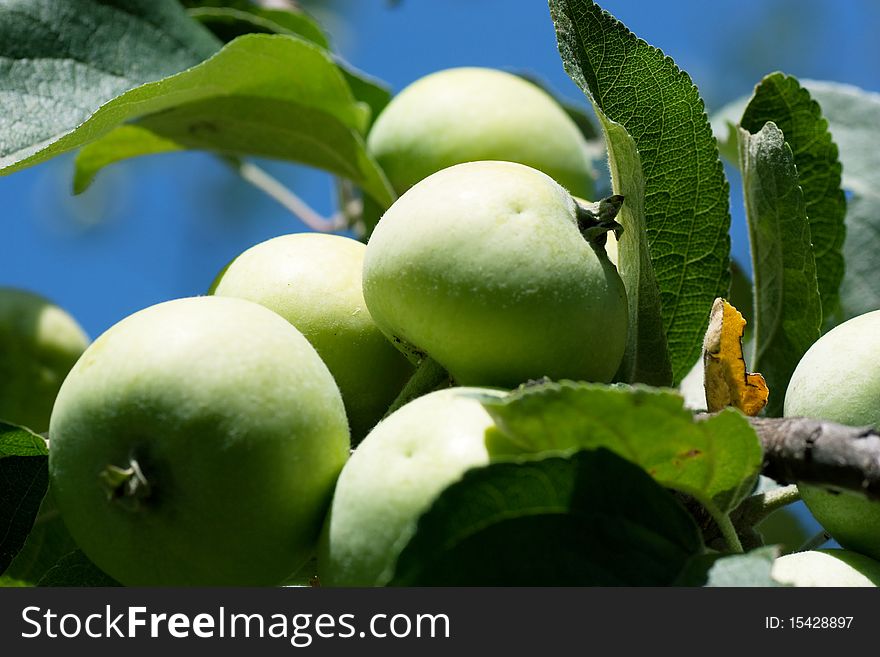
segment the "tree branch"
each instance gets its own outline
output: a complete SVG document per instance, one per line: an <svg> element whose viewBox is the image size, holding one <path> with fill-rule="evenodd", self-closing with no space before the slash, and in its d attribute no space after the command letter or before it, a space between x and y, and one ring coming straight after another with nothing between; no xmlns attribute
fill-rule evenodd
<svg viewBox="0 0 880 657"><path fill-rule="evenodd" d="M873 500L880 500L880 434L871 427L852 427L831 422L806 418L766 418L748 417L749 422L756 431L764 450L763 474L782 484L808 483L818 486L858 492ZM730 515L730 521L746 550L762 545L762 538L754 526L773 511L799 499L795 486L786 487L747 497ZM675 496L682 502L700 526L706 544L714 549L725 550L727 546L726 534L707 510L693 498L678 492ZM700 413L695 416L698 420L707 419L713 414ZM821 537L816 537L817 544L821 544Z"/></svg>
<svg viewBox="0 0 880 657"><path fill-rule="evenodd" d="M322 232L334 232L345 229L347 225L346 217L341 211L328 218L323 217L292 191L262 168L252 163L243 161L236 158L221 158L228 164L245 180L271 197L289 211L313 231Z"/></svg>
<svg viewBox="0 0 880 657"><path fill-rule="evenodd" d="M804 418L749 418L761 441L764 451L763 474L782 484L799 482L864 493L869 499L880 500L880 434L871 427L852 427L831 422Z"/></svg>

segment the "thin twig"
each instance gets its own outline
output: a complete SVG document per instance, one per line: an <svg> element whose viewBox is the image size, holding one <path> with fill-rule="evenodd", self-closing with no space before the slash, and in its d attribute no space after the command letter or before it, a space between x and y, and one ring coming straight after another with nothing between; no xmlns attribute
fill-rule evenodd
<svg viewBox="0 0 880 657"><path fill-rule="evenodd" d="M311 229L318 232L335 232L346 228L347 224L346 218L342 212L337 212L333 216L326 218L312 208L290 189L262 168L252 163L228 159L227 161L239 174L242 178L271 197L287 209Z"/></svg>
<svg viewBox="0 0 880 657"><path fill-rule="evenodd" d="M830 534L823 530L816 534L794 551L797 552L802 552L816 549L820 547L832 538Z"/></svg>

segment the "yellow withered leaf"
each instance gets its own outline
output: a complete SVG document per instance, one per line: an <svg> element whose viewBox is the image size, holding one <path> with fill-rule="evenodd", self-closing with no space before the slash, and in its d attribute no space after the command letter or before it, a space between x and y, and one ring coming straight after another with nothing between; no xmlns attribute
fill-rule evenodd
<svg viewBox="0 0 880 657"><path fill-rule="evenodd" d="M761 374L748 372L744 361L742 343L743 331L746 323L740 312L723 298L717 298L713 304L703 346L704 384L708 412L716 412L728 406L734 406L750 416L757 415L767 404L769 393L765 380Z"/></svg>

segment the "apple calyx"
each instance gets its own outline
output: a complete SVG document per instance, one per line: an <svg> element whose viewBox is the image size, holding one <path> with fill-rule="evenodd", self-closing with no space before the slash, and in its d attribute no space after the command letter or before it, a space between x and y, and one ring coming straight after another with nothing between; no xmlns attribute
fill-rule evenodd
<svg viewBox="0 0 880 657"><path fill-rule="evenodd" d="M121 468L111 464L106 466L99 476L102 487L107 494L108 501L115 502L125 509L133 512L139 510L143 502L151 495L152 487L144 475L136 459L131 458L128 468Z"/></svg>
<svg viewBox="0 0 880 657"><path fill-rule="evenodd" d="M607 232L613 231L618 240L623 231L623 226L614 220L622 207L625 198L621 195L613 195L591 204L575 197L577 224L582 236L592 245L604 248L607 240Z"/></svg>

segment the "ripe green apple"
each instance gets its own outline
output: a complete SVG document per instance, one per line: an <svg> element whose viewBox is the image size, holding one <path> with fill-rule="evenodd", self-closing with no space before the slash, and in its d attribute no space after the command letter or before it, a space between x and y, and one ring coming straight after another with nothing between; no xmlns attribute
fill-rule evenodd
<svg viewBox="0 0 880 657"><path fill-rule="evenodd" d="M788 417L805 416L855 426L871 426L880 431L880 347L880 310L855 317L835 327L813 344L797 365L787 388L784 405L784 415ZM818 522L844 547L880 559L880 502L871 501L858 494L828 490L799 483L802 498Z"/></svg>
<svg viewBox="0 0 880 657"><path fill-rule="evenodd" d="M88 338L76 321L66 312L43 297L26 291L0 286L0 420L27 427L36 432L47 431L54 401L65 376L88 345Z"/></svg>
<svg viewBox="0 0 880 657"><path fill-rule="evenodd" d="M51 418L49 468L58 507L76 543L97 566L125 585L275 585L304 564L313 553L335 481L349 453L349 434L341 396L328 369L303 335L278 315L257 304L240 299L201 297L170 301L139 311L109 329L89 347L63 383Z"/></svg>
<svg viewBox="0 0 880 657"><path fill-rule="evenodd" d="M458 384L509 387L544 376L607 382L614 376L624 353L628 322L626 295L621 278L602 247L585 240L578 227L579 207L568 192L546 175L530 167L510 162L478 162L456 165L429 176L400 197L384 215L368 242L364 264L363 290L366 303L377 325L399 347L414 354L427 354L446 368Z"/></svg>
<svg viewBox="0 0 880 657"><path fill-rule="evenodd" d="M250 248L232 261L215 280L210 291L216 295L242 298L261 304L285 318L305 335L327 365L340 388L350 422L353 441L358 442L384 414L414 370L412 365L385 337L373 321L363 299L362 274L365 245L348 237L310 233L300 233L274 238Z"/></svg>
<svg viewBox="0 0 880 657"><path fill-rule="evenodd" d="M379 423L354 452L339 478L318 551L318 575L323 586L382 586L392 577L397 557L415 530L418 518L447 486L459 479L466 470L489 463L489 456L484 433L494 423L475 395L502 395L498 391L474 388L448 388L422 396L407 404Z"/></svg>
<svg viewBox="0 0 880 657"><path fill-rule="evenodd" d="M502 160L522 163L543 171L576 195L591 197L593 177L585 140L576 124L550 95L535 85L513 74L486 68L455 68L431 74L413 83L394 98L378 117L368 137L368 149L381 165L395 190L401 194L419 181L444 168L464 162L484 160Z"/></svg>
<svg viewBox="0 0 880 657"><path fill-rule="evenodd" d="M839 549L826 549L795 553L779 557L773 564L772 577L781 583L799 587L875 587L880 585L880 562L858 553Z"/></svg>

